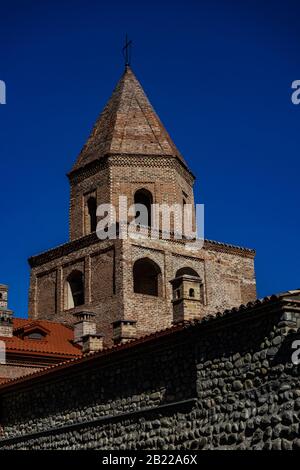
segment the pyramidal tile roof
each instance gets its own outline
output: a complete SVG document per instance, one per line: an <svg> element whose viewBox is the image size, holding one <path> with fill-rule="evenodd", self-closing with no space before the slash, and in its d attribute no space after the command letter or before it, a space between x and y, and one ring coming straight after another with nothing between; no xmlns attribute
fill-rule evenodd
<svg viewBox="0 0 300 470"><path fill-rule="evenodd" d="M164 127L149 101L142 87L137 79L131 69L127 66L112 95L104 109L97 120L91 133L86 143L82 149L75 164L72 169L72 171L76 170L108 154L114 154L155 155L159 156L166 155L177 157L186 165L183 158Z"/></svg>

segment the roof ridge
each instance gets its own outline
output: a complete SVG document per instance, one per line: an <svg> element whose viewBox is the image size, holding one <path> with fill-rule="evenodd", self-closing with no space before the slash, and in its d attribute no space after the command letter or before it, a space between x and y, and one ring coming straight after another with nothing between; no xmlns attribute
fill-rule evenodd
<svg viewBox="0 0 300 470"><path fill-rule="evenodd" d="M120 143L119 150L120 152L121 150L124 137L125 130L127 119L124 121L122 136ZM127 111L126 115L127 117L128 119L128 117L130 106L127 107ZM134 96L134 90L131 97L131 103ZM127 69L126 67L124 74L124 78L125 77L125 73ZM124 80L122 84L123 86L124 89ZM112 150L110 145L110 151ZM116 125L116 120L115 123Z"/></svg>

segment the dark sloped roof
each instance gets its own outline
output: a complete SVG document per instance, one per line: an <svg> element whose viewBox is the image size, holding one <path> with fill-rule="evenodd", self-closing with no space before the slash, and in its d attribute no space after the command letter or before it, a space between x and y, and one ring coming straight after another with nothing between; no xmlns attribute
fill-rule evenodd
<svg viewBox="0 0 300 470"><path fill-rule="evenodd" d="M91 133L86 143L80 153L72 171L76 170L108 154L120 153L124 154L145 155L168 155L177 157L183 162L183 158L164 127L149 101L141 85L130 68L127 66L113 93L103 111L97 120Z"/></svg>

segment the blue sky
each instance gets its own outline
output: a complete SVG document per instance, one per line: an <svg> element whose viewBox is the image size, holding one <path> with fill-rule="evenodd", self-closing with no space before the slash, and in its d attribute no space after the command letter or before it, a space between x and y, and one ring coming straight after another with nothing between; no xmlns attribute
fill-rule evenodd
<svg viewBox="0 0 300 470"><path fill-rule="evenodd" d="M66 176L86 139L97 116L104 106L123 70L121 51L126 30L133 40L132 67L170 134L197 177L195 192L196 202L205 204L205 234L207 238L255 248L258 295L262 296L300 286L299 273L299 144L300 106L293 105L290 98L292 81L300 78L300 4L295 1L230 1L212 0L103 2L90 0L30 1L0 1L1 20L0 39L0 78L7 84L7 105L0 105L1 228L0 282L10 285L10 305L18 316L26 315L29 278L28 257L68 240L68 208L69 188Z"/></svg>

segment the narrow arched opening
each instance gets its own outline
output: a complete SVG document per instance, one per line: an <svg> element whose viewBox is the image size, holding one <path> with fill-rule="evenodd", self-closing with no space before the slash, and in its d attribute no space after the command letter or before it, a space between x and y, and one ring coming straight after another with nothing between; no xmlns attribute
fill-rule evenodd
<svg viewBox="0 0 300 470"><path fill-rule="evenodd" d="M84 276L81 271L75 270L67 277L65 285L65 309L70 309L84 304Z"/></svg>
<svg viewBox="0 0 300 470"><path fill-rule="evenodd" d="M195 296L195 290L192 288L190 288L189 291L189 297L194 298Z"/></svg>
<svg viewBox="0 0 300 470"><path fill-rule="evenodd" d="M97 209L96 197L92 196L87 199L86 204L86 234L91 233L96 231L97 221L96 213Z"/></svg>
<svg viewBox="0 0 300 470"><path fill-rule="evenodd" d="M138 207L137 209L136 207L136 217L139 217L141 225L146 226L151 226L151 213L153 201L153 197L151 193L151 192L146 189L142 188L142 189L137 190L134 195L134 204L136 205L138 204L144 206L145 210L141 212Z"/></svg>

